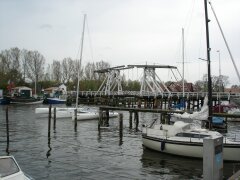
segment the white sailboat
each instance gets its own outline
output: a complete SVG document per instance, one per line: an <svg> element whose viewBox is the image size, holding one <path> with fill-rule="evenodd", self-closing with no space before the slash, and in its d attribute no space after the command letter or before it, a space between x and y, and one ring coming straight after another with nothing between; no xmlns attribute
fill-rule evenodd
<svg viewBox="0 0 240 180"><path fill-rule="evenodd" d="M208 122L208 129L192 127L190 123L186 123L182 121L175 121L174 125L164 124L154 124L150 126L144 126L142 129L143 134L142 135L143 145L148 148L161 152L175 155L191 157L199 158L203 158L203 139L210 137L223 137L219 132L210 130L212 126L212 97L210 65L210 53L209 40L208 27L207 4L207 0L204 1L205 7L206 28L208 64L208 106L206 106L207 101L205 99L205 106L198 112L192 114L174 115L176 119L177 118L182 118L185 120L187 119L204 120ZM240 141L238 141L224 137L223 144L223 160L228 161L240 161Z"/></svg>
<svg viewBox="0 0 240 180"><path fill-rule="evenodd" d="M162 153L165 153L182 156L198 158L203 158L203 139L209 137L221 137L222 135L218 132L200 128L192 127L190 123L185 123L181 121L176 121L173 125L161 124L157 124L150 127L142 127L142 135L143 145L148 148L158 151ZM240 142L229 139L224 136L223 145L223 160L228 161L240 161Z"/></svg>

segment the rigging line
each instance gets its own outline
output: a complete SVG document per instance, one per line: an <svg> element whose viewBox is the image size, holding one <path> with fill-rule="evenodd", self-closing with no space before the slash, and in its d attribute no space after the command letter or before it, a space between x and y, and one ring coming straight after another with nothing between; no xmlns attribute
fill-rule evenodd
<svg viewBox="0 0 240 180"><path fill-rule="evenodd" d="M189 20L186 18L187 19L184 26L182 27L186 27L185 30L186 28L186 33L185 42L187 45L187 41L191 25L192 24L193 14L195 8L196 0L194 0L191 8L189 11Z"/></svg>
<svg viewBox="0 0 240 180"><path fill-rule="evenodd" d="M89 25L87 20L86 18L86 23L87 31L89 39L90 52L92 60L92 63L94 61L93 52L92 40L90 34Z"/></svg>
<svg viewBox="0 0 240 180"><path fill-rule="evenodd" d="M224 34L219 21L216 14L211 2L208 0L208 4L209 3L215 18L219 27L221 34L223 38L228 51L230 55L230 57L234 66L236 72L239 80L240 82L240 76L236 65L233 57L227 42Z"/></svg>

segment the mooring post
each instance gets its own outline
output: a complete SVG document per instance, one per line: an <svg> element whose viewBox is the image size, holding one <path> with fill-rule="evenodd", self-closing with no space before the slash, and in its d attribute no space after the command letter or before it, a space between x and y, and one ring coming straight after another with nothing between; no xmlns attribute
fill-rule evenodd
<svg viewBox="0 0 240 180"><path fill-rule="evenodd" d="M130 111L129 112L129 128L132 129L132 113L134 112Z"/></svg>
<svg viewBox="0 0 240 180"><path fill-rule="evenodd" d="M74 129L76 133L77 130L77 107L74 111Z"/></svg>
<svg viewBox="0 0 240 180"><path fill-rule="evenodd" d="M6 151L9 155L9 125L8 112L8 105L6 108L6 130L7 140L7 144Z"/></svg>
<svg viewBox="0 0 240 180"><path fill-rule="evenodd" d="M187 110L190 111L190 96L187 100L188 104L187 102Z"/></svg>
<svg viewBox="0 0 240 180"><path fill-rule="evenodd" d="M211 179L215 179L219 180L223 179L223 137L209 137L203 139L203 179L207 179L205 180Z"/></svg>
<svg viewBox="0 0 240 180"><path fill-rule="evenodd" d="M56 129L56 107L54 107L54 119L53 128L55 132Z"/></svg>
<svg viewBox="0 0 240 180"><path fill-rule="evenodd" d="M49 110L48 123L48 141L50 139L51 129L51 103L49 106Z"/></svg>
<svg viewBox="0 0 240 180"><path fill-rule="evenodd" d="M102 123L103 113L101 107L99 110L99 114L98 127L98 131L100 131L101 123Z"/></svg>
<svg viewBox="0 0 240 180"><path fill-rule="evenodd" d="M119 136L122 137L123 133L123 115L121 112L119 115Z"/></svg>
<svg viewBox="0 0 240 180"><path fill-rule="evenodd" d="M108 128L109 125L109 110L106 110L106 123L105 123Z"/></svg>
<svg viewBox="0 0 240 180"><path fill-rule="evenodd" d="M49 149L46 154L47 158L52 154L50 154L51 150L52 150L50 144L51 144L50 140L51 142L51 136L50 138L51 132L51 114L52 116L51 111L51 107L52 109L51 103L49 106L49 110L48 125L48 145Z"/></svg>
<svg viewBox="0 0 240 180"><path fill-rule="evenodd" d="M138 131L139 120L138 116L138 112L136 110L135 115L135 119L136 125L135 130Z"/></svg>

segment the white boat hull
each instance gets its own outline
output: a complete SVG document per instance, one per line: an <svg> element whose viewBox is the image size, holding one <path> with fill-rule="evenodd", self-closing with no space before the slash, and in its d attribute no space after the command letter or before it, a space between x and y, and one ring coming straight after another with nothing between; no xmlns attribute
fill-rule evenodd
<svg viewBox="0 0 240 180"><path fill-rule="evenodd" d="M35 113L38 114L45 114L49 113L49 108L35 108ZM56 112L71 111L73 111L77 108L64 108L56 107ZM54 109L52 106L52 111L53 113L53 109Z"/></svg>
<svg viewBox="0 0 240 180"><path fill-rule="evenodd" d="M201 158L203 158L203 143L201 142L194 142L193 138L190 142L183 142L173 141L165 139L155 138L149 137L143 134L142 141L143 139L143 145L148 148L157 151L164 153L188 157ZM240 161L240 145L235 144L229 145L231 144L224 144L223 153L223 159L227 161Z"/></svg>
<svg viewBox="0 0 240 180"><path fill-rule="evenodd" d="M98 119L99 117L99 113L97 112L90 112L84 111L86 112L77 113L77 120L91 120ZM116 112L109 112L109 118L117 117L118 115L118 113ZM72 120L75 120L75 116L73 113L72 118Z"/></svg>

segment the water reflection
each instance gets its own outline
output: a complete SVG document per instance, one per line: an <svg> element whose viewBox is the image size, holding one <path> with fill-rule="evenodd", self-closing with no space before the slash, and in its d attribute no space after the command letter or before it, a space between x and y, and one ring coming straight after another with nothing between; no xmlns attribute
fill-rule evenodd
<svg viewBox="0 0 240 180"><path fill-rule="evenodd" d="M161 175L161 176L170 178L171 179L202 179L202 161L197 159L193 159L180 157L157 152L144 148L141 160L142 164L142 167L151 174Z"/></svg>

